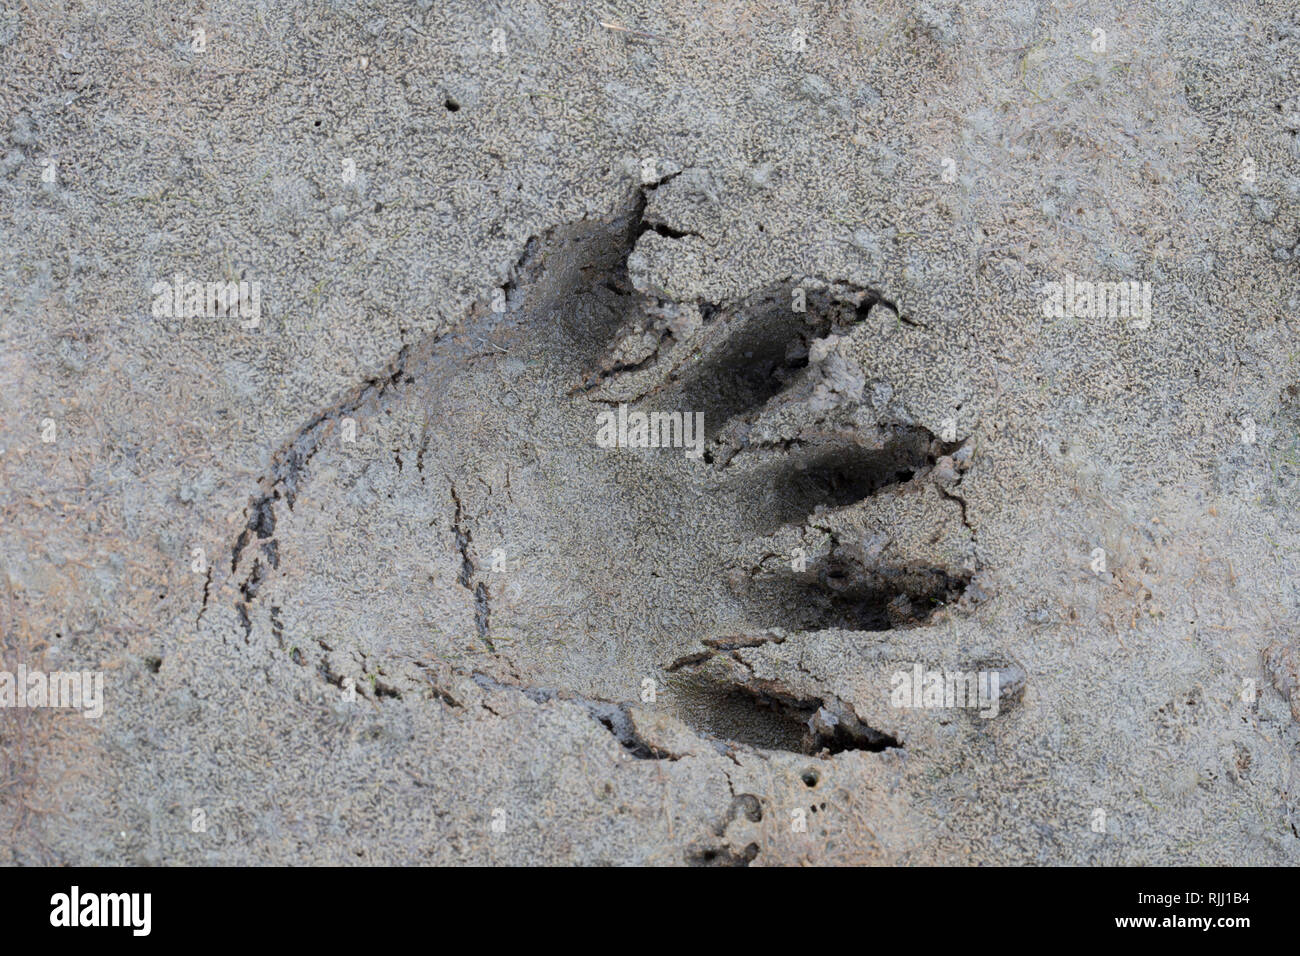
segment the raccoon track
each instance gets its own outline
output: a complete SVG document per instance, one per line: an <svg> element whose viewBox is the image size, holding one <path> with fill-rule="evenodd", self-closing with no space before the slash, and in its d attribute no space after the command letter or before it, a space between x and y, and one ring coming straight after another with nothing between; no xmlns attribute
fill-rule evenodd
<svg viewBox="0 0 1300 956"><path fill-rule="evenodd" d="M877 291L815 279L779 283L737 304L669 302L637 292L626 265L641 230L642 202L607 223L579 223L531 241L506 283L504 313L479 303L453 332L408 347L388 369L312 420L275 457L231 554L244 640L275 658L282 647L315 648L317 670L366 692L383 676L384 698L446 699L426 678L430 658L465 674L588 700L633 702L646 679L661 686L658 704L707 736L796 751L878 749L898 742L844 718L829 736L811 724L826 702L695 686L665 668L712 634L767 628L878 630L923 622L934 608L959 598L969 576L956 559L966 532L958 508L931 487L937 459L954 450L914 424L876 421L851 400L854 370L826 357L826 343L851 333L868 313L890 305ZM712 455L696 459L673 447L600 447L596 416L622 404L631 412L702 413ZM936 526L909 537L890 533L915 513ZM777 440L767 439L769 413L796 424ZM807 567L791 570L789 541L809 550ZM343 440L344 420L355 426L355 441Z"/></svg>

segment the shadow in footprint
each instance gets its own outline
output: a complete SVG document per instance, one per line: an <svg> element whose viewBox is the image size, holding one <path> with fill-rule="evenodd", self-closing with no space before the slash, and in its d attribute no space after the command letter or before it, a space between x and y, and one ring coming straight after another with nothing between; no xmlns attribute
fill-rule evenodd
<svg viewBox="0 0 1300 956"><path fill-rule="evenodd" d="M822 446L786 453L779 461L766 466L752 480L760 482L768 489L748 514L756 531L767 534L783 525L805 519L819 507L838 508L853 504L879 492L888 486L910 480L918 470L928 464L929 435L920 430L908 430L879 450L855 445Z"/></svg>
<svg viewBox="0 0 1300 956"><path fill-rule="evenodd" d="M751 319L739 324L726 343L684 379L682 391L684 408L704 412L707 434L711 439L734 415L760 406L779 393L808 362L808 347L815 331L804 322L804 316L777 305L770 305L756 312Z"/></svg>
<svg viewBox="0 0 1300 956"><path fill-rule="evenodd" d="M834 754L852 750L878 752L902 745L896 738L863 724L852 715L836 708L835 720L817 720L820 711L825 718L826 701L820 698L800 698L783 693L738 686L722 686L700 675L681 675L674 682L675 691L686 706L688 718L707 733L737 743L762 749L811 754L824 752Z"/></svg>

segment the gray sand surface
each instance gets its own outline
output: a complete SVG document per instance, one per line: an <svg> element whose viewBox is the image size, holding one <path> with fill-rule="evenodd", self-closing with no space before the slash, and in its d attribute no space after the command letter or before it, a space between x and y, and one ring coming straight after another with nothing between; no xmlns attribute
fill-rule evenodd
<svg viewBox="0 0 1300 956"><path fill-rule="evenodd" d="M0 863L16 864L1300 864L1300 13L1287 2L686 3L147 2L8 3L0 20L0 669L103 674L103 716L50 707L0 709ZM657 421L672 447L604 447L601 413L686 415ZM185 315L185 283L258 283L242 314ZM976 675L982 706L952 706L903 691L918 672Z"/></svg>

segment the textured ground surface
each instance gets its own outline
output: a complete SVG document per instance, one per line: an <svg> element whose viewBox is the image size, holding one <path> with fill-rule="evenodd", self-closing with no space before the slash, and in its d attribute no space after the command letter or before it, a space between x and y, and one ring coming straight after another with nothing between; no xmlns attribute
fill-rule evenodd
<svg viewBox="0 0 1300 956"><path fill-rule="evenodd" d="M105 716L27 709L0 713L0 861L20 863L1300 863L1300 20L1292 3L681 3L570 5L397 2L35 5L18 0L0 8L0 669L103 670ZM152 287L175 276L262 282L260 322L155 316ZM895 675L914 667L998 673L998 713L891 706ZM596 415L617 408L704 413L704 450L601 448ZM1045 316L1044 286L1065 280L1150 282L1150 316Z"/></svg>

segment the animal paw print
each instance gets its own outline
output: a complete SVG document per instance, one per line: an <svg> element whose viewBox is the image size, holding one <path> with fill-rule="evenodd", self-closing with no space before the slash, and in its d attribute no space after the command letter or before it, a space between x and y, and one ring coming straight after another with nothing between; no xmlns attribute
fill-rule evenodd
<svg viewBox="0 0 1300 956"><path fill-rule="evenodd" d="M717 741L794 750L881 749L898 741L866 724L843 699L743 672L744 648L814 645L827 633L858 635L925 626L933 613L960 600L976 569L960 488L972 458L967 444L940 439L881 400L859 357L899 316L877 291L817 280L777 285L740 303L673 302L636 289L626 263L642 229L637 210L611 223L564 228L534 242L497 301L477 305L454 332L406 351L382 374L321 415L282 448L251 507L231 564L244 640L318 670L325 679L372 696L439 695L436 676L449 669L542 694L655 706Z"/></svg>

